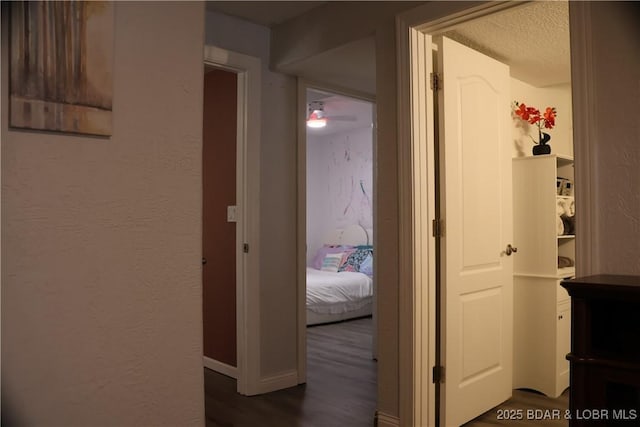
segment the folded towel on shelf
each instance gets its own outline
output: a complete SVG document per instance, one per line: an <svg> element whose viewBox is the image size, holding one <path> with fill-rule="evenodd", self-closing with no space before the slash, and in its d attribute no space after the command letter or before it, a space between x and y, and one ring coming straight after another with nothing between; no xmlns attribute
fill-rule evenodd
<svg viewBox="0 0 640 427"><path fill-rule="evenodd" d="M560 217L563 223L563 231L565 235L571 235L575 234L575 216L569 216L563 215Z"/></svg>
<svg viewBox="0 0 640 427"><path fill-rule="evenodd" d="M562 256L558 256L558 268L560 268L573 267L575 264L574 260L568 257Z"/></svg>
<svg viewBox="0 0 640 427"><path fill-rule="evenodd" d="M564 222L561 216L557 216L556 223L556 231L558 236L560 236L564 234L565 233Z"/></svg>

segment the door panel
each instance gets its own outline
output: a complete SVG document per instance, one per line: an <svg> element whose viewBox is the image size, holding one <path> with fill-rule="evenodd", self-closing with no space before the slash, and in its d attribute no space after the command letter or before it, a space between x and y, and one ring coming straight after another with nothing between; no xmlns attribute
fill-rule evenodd
<svg viewBox="0 0 640 427"><path fill-rule="evenodd" d="M501 316L500 309L502 297L501 290L498 286L497 288L475 292L460 297L461 308L462 340L462 372L461 379L463 383L474 381L500 367L500 320Z"/></svg>
<svg viewBox="0 0 640 427"><path fill-rule="evenodd" d="M203 267L203 343L205 356L233 367L237 367L236 306L236 222L227 222L227 207L236 205L237 109L237 77L235 73L222 70L212 70L204 75L203 156L203 257L207 260Z"/></svg>
<svg viewBox="0 0 640 427"><path fill-rule="evenodd" d="M498 103L497 95L487 81L477 76L460 78L458 89L459 114L458 126L457 151L461 157L462 167L458 169L458 190L461 199L462 231L463 270L468 271L480 268L495 267L499 265L498 257L501 237L494 232L499 226L499 212L483 207L497 207L499 194L494 187L499 181L499 168L487 168L478 172L478 165L492 165L498 157L498 150L495 144L487 144L483 137L495 134L494 124L485 119L485 113L496 114Z"/></svg>
<svg viewBox="0 0 640 427"><path fill-rule="evenodd" d="M461 425L511 397L512 371L512 257L506 256L504 249L512 237L510 116L509 71L507 66L441 36L435 41L438 45L438 66L444 84L439 97L441 187L440 192L441 215L445 222L445 231L441 239L443 314L442 346L445 371L442 412L446 426Z"/></svg>

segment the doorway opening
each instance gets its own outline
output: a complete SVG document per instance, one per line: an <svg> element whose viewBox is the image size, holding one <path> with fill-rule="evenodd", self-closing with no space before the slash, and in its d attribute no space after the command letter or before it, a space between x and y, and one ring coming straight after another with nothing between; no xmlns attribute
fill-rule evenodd
<svg viewBox="0 0 640 427"><path fill-rule="evenodd" d="M302 88L304 104L304 174L298 178L306 190L304 239L306 243L305 274L301 289L304 296L303 306L299 306L299 329L302 333L307 390L331 391L326 398L336 402L350 401L359 409L340 421L345 425L372 419L375 413L377 392L375 291L373 261L375 252L373 210L374 196L374 174L375 104L371 100L314 86L306 86ZM328 381L334 383L330 388L326 387Z"/></svg>
<svg viewBox="0 0 640 427"><path fill-rule="evenodd" d="M241 231L236 228L237 214L237 122L237 73L209 66L205 66L204 79L203 114L203 180L202 184L203 198L202 214L203 228L202 234L203 268L202 286L203 300L203 366L237 379L237 253L236 249L238 240L242 238Z"/></svg>
<svg viewBox="0 0 640 427"><path fill-rule="evenodd" d="M573 194L557 194L556 184L559 177L573 185L573 152L570 67L568 28L568 6L565 1L552 4L534 4L478 8L465 16L445 17L430 22L425 20L410 27L411 65L415 71L407 92L414 96L412 129L423 131L423 139L412 135L414 148L410 164L425 164L430 172L425 176L414 176L412 180L414 188L422 183L431 188L430 194L418 195L426 199L427 209L420 211L411 208L415 218L414 230L422 231L431 220L436 220L434 234L439 236L437 253L433 237L425 233L417 237L432 256L427 257L427 271L420 279L424 282L412 282L417 293L422 283L428 284L430 298L436 295L436 273L440 273L440 309L429 299L413 301L416 311L427 313L430 319L428 329L417 333L414 339L420 342L430 342L429 349L422 356L414 354L414 360L429 359L433 361L434 372L424 371L413 391L414 395L423 400L425 410L411 410L417 422L448 424L466 422L502 402L501 398L474 413L467 413L462 419L451 416L457 406L481 400L464 396L447 394L447 387L465 387L496 372L512 370L507 376L510 380L502 382L503 395L510 396L513 388L532 388L554 397L561 393L568 384L561 385L568 377L568 366L560 355L567 347L569 340L566 325L560 321L567 317L566 297L560 291L559 281L574 274L576 268L563 268L557 264L558 256L569 258L571 263L575 262L575 235L559 233L555 225L561 214L555 208L563 204L571 205ZM469 169L464 151L473 152L472 139L458 133L459 140L453 142L445 128L450 125L449 116L456 116L460 120L471 124L472 134L482 134L482 123L474 123L470 118L474 110L478 117L488 117L490 99L493 94L506 93L487 78L479 78L477 63L466 64L464 72L460 76L448 71L450 61L442 60L448 45L438 41L436 56L432 58L432 39L449 40L451 45L458 45L509 66L506 102L502 99L497 105L505 112L500 114L500 120L509 120L505 142L495 149L511 151L505 161L510 173L502 174L513 183L513 207L515 214L508 219L513 221L513 246L510 238L492 245L496 247L496 266L508 257L514 268L510 286L515 297L502 298L513 306L513 315L504 319L510 323L504 331L514 330L512 343L505 341L515 355L511 366L511 356L491 352L491 347L485 339L475 342L471 331L480 329L486 332L497 327L498 322L492 314L498 312L482 305L475 289L469 289L457 295L452 294L457 272L465 276L477 266L482 266L488 272L494 268L463 247L453 253L447 251L456 240L464 243L464 238L455 237L457 223L451 215L469 219L459 224L464 228L472 226L475 219L482 217L464 211L465 206L473 205L472 200L459 199L465 202L457 209L452 205L436 210L436 199L446 206L446 192L453 192L457 178L463 179ZM548 131L552 136L552 153L547 156L549 177L532 177L533 171L519 174L520 163L541 163L544 156L532 156L532 137L537 141L537 128L521 121L514 111L514 101L536 107L543 111L548 107L555 107L558 114L554 129ZM544 182L553 184L545 191L545 204L551 227L536 231L534 242L528 241L530 237L523 230L522 221L528 222L521 207L524 203L520 196L533 194L535 190L526 188L526 179L540 185ZM553 17L563 23L559 27L561 38L556 34L550 36L553 40L544 48L554 55L561 53L564 66L559 68L549 68L558 65L557 57L551 57L539 66L518 62L518 58L535 57L533 45L539 42L538 31L530 32L523 28L530 24L535 27L538 19L544 19L548 12L529 8L553 9ZM532 315L545 316L545 331L552 334L553 348L539 358L521 357L529 351L521 349L529 343L517 339L519 335L533 337L524 330L540 324L528 326ZM470 340L464 342L450 335L449 317L452 313L452 301L456 301L479 320L458 325ZM473 105L460 105L458 109L447 110L446 94L461 93L470 89L482 91L481 85L486 83L487 92ZM537 295L544 306L534 305L533 311L525 313L526 305L519 302L532 298L527 281L533 277L545 281L545 295ZM531 253L549 253L548 271L536 270L527 266L543 264L542 260L531 261ZM528 34L527 38L518 38L517 43L506 43L507 47L515 48L520 55L505 55L505 42L521 31ZM506 293L496 287L484 291L483 298L496 300ZM444 371L447 381L432 388L429 384ZM531 379L548 378L554 387L547 388ZM442 184L437 188L433 185L437 165ZM437 129L439 151L429 151L434 145L433 135ZM463 260L456 269L447 269L452 259ZM457 144L459 157L450 162L453 155L452 144ZM425 157L415 157L416 147L424 149ZM437 117L427 117L420 111L437 112ZM491 236L474 240L483 244L490 242ZM546 249L542 251L533 249L543 240ZM482 209L487 200L477 201L476 209ZM460 174L453 176L447 172L460 167ZM436 264L436 253L441 254L442 264ZM465 343L461 348L452 348L451 343ZM442 328L436 329L436 319L442 319ZM414 318L413 322L418 332L422 327ZM444 239L449 239L448 248L441 246ZM493 216L483 220L485 229ZM429 80L435 83L435 88L428 89ZM483 27L488 28L487 37L483 38ZM437 412L436 408L440 409L438 421L433 418ZM436 349L435 340L441 341L442 345ZM474 355L482 347L486 352ZM473 159L481 163L482 155ZM493 253L493 248L491 252L481 251L476 254ZM420 93L419 88L425 89L426 95ZM488 385L482 388L487 395ZM454 372L462 365L462 372ZM438 391L442 393L436 403ZM461 129L460 122L454 128ZM513 180L510 172L513 164ZM484 179L482 172L477 178ZM438 87L443 81L444 89ZM496 335L488 332L487 337ZM442 235L436 230L444 230Z"/></svg>
<svg viewBox="0 0 640 427"><path fill-rule="evenodd" d="M204 338L203 366L235 379L237 392L245 396L264 392L260 379L260 339L259 270L260 248L259 242L260 186L260 59L211 46L204 46L205 110L203 130L203 272L203 322L203 332L211 335ZM218 274L218 267L226 273Z"/></svg>
<svg viewBox="0 0 640 427"><path fill-rule="evenodd" d="M373 139L373 106L371 102L321 90L309 88L306 93L308 114L306 134L306 253L307 279L306 326L335 322L373 315L374 301L373 270ZM335 279L345 283L333 283L329 273L335 273ZM338 262L334 267L326 265L331 258ZM319 271L324 271L324 278L313 276ZM337 273L362 273L361 275L339 274ZM336 254L341 254L342 258L338 260ZM372 354L376 356L371 343Z"/></svg>

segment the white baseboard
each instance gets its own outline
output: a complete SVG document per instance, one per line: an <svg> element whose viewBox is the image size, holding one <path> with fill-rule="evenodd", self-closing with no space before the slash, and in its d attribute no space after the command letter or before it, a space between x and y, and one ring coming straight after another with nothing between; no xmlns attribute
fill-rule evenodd
<svg viewBox="0 0 640 427"><path fill-rule="evenodd" d="M232 378L237 379L237 368L219 361L210 358L203 355L203 361L204 367L215 371Z"/></svg>
<svg viewBox="0 0 640 427"><path fill-rule="evenodd" d="M386 414L383 413L378 411L377 414L377 426L380 427L400 427L400 419L397 417Z"/></svg>
<svg viewBox="0 0 640 427"><path fill-rule="evenodd" d="M258 393L261 394L296 386L298 385L298 375L296 370L292 370L284 373L264 378L260 380Z"/></svg>

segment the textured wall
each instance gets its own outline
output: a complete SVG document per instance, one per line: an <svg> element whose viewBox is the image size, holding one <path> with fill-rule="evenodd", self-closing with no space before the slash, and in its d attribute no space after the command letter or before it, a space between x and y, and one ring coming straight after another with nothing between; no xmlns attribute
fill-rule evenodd
<svg viewBox="0 0 640 427"><path fill-rule="evenodd" d="M201 296L201 159L204 10L203 3L115 3L113 137L97 138L41 132L7 130L7 90L2 91L2 375L3 418L9 414L28 425L93 426L204 425ZM7 26L2 13L2 70L7 70ZM7 73L2 74L2 88L7 88Z"/></svg>
<svg viewBox="0 0 640 427"><path fill-rule="evenodd" d="M286 372L291 373L297 369L297 322L296 241L296 193L297 189L296 160L297 143L296 128L296 81L291 76L268 71L270 30L265 27L209 11L206 23L206 44L260 58L262 62L262 95L261 170L260 240L261 244L260 276L261 300L261 374L263 378Z"/></svg>
<svg viewBox="0 0 640 427"><path fill-rule="evenodd" d="M595 100L595 151L592 155L595 191L592 209L596 215L596 229L594 273L631 274L640 275L640 122L636 116L640 97L640 40L640 4L636 2L592 2L591 7L592 28Z"/></svg>
<svg viewBox="0 0 640 427"><path fill-rule="evenodd" d="M319 247L326 243L322 240L328 231L354 224L359 224L366 228L372 228L373 192L372 158L373 154L372 128L368 127L324 136L320 135L307 138L307 261L311 260Z"/></svg>

